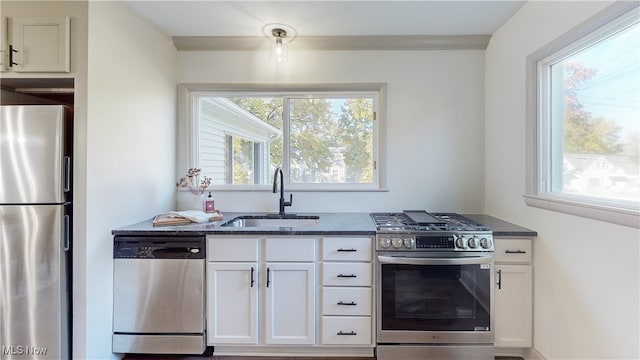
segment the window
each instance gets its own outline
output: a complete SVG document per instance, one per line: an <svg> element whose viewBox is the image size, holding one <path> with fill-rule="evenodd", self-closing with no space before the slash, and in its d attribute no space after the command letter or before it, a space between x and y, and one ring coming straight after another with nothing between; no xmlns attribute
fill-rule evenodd
<svg viewBox="0 0 640 360"><path fill-rule="evenodd" d="M278 167L282 167L288 190L380 190L379 161L378 156L380 144L378 137L379 132L378 103L381 89L378 84L374 89L337 90L307 91L291 91L255 89L220 89L213 87L200 91L184 86L186 102L191 105L186 108L187 136L190 147L181 167L197 167L202 169L202 173L212 178L212 185L219 190L262 189L272 184L274 171Z"/></svg>
<svg viewBox="0 0 640 360"><path fill-rule="evenodd" d="M640 99L640 23L637 7L619 16L621 8L617 5L606 10L596 23L605 24L597 27L587 24L528 57L528 87L534 87L528 100L529 124L528 136L532 138L530 155L527 204L638 227L640 219ZM602 16L611 17L609 21L602 22Z"/></svg>

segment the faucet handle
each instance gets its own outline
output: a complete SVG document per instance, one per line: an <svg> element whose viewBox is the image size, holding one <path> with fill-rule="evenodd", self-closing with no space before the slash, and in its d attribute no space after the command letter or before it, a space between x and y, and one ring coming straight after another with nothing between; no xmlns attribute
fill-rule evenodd
<svg viewBox="0 0 640 360"><path fill-rule="evenodd" d="M292 194L290 194L290 200L287 202L286 200L283 205L286 206L291 206L292 204Z"/></svg>

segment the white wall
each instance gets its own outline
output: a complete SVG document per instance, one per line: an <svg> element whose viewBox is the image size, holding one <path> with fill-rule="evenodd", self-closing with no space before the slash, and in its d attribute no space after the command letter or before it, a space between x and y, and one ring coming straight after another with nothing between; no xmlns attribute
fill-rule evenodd
<svg viewBox="0 0 640 360"><path fill-rule="evenodd" d="M112 229L147 219L153 215L173 208L175 200L174 194L176 113L176 83L177 53L170 38L117 2L91 1L89 5L88 95L86 144L87 158L86 173L87 192L86 255L86 289L75 289L85 293L86 319L86 338L82 339L78 333L77 341L85 341L86 353L76 353L75 357L81 359L101 359L116 357L111 353L112 285Z"/></svg>
<svg viewBox="0 0 640 360"><path fill-rule="evenodd" d="M289 62L278 68L265 51L245 52L225 51L179 52L178 61L179 82L184 83L249 83L272 84L315 83L387 83L387 112L386 124L388 192L340 192L336 193L304 192L294 193L293 206L286 210L291 212L318 211L394 211L411 208L437 211L479 212L483 210L484 169L484 51L290 51ZM278 195L264 192L219 192L215 193L216 205L223 211L278 211ZM183 174L187 169L178 169Z"/></svg>
<svg viewBox="0 0 640 360"><path fill-rule="evenodd" d="M547 359L640 359L640 296L640 232L635 229L526 206L522 197L525 191L525 57L605 7L605 2L579 2L531 1L494 34L486 54L486 213L537 230L539 235L534 244L534 348Z"/></svg>

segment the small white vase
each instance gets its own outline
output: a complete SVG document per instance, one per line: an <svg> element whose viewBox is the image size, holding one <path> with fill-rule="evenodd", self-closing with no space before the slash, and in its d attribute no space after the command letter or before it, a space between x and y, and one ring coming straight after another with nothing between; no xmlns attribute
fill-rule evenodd
<svg viewBox="0 0 640 360"><path fill-rule="evenodd" d="M204 204L205 198L204 194L193 194L189 192L182 192L178 194L178 210L197 210L204 211Z"/></svg>

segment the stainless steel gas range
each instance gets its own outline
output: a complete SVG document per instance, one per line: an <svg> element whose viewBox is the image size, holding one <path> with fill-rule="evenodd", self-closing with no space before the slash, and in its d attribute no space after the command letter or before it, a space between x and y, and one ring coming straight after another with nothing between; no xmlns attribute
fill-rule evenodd
<svg viewBox="0 0 640 360"><path fill-rule="evenodd" d="M371 213L377 229L376 241L377 355L378 360L397 359L468 359L487 360L494 359L494 334L493 330L494 296L494 251L492 233L487 227L459 214L451 213L430 213L415 210L398 213Z"/></svg>

